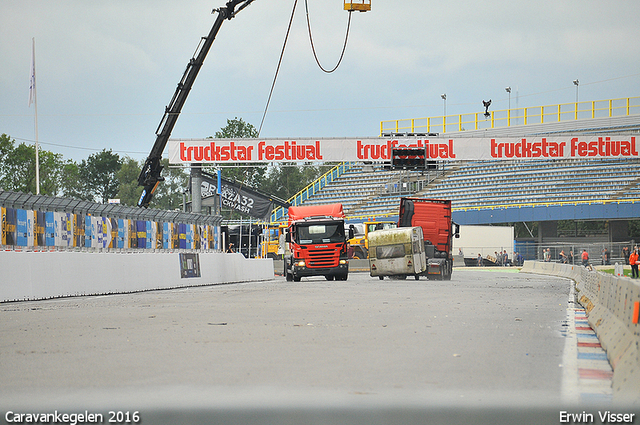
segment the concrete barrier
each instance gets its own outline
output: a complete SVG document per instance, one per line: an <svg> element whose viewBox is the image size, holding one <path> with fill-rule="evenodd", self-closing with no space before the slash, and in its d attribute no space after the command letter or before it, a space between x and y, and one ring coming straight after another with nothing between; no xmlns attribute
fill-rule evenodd
<svg viewBox="0 0 640 425"><path fill-rule="evenodd" d="M577 301L585 308L590 326L594 329L614 371L612 385L616 400L640 402L640 326L637 319L640 314L640 285L626 277L620 277L574 265L525 261L521 272L551 275L568 278L575 280Z"/></svg>
<svg viewBox="0 0 640 425"><path fill-rule="evenodd" d="M200 273L185 273L181 265L179 253L169 252L90 253L86 252L24 252L6 251L0 253L0 301L34 300L70 296L123 293L183 287L265 280L273 278L273 260L246 259L240 254L227 254L211 252L197 253Z"/></svg>

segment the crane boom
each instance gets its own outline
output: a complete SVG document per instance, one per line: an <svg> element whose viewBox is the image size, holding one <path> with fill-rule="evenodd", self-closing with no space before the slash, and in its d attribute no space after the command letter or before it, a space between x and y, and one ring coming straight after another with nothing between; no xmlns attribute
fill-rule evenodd
<svg viewBox="0 0 640 425"><path fill-rule="evenodd" d="M179 115L210 48L223 22L228 19L232 19L236 14L255 0L229 0L225 6L214 10L218 15L208 35L202 38L195 54L189 62L173 96L156 131L156 140L138 178L138 185L144 187L138 203L139 207L148 207L159 182L164 180L161 173L163 167L160 163L162 155Z"/></svg>

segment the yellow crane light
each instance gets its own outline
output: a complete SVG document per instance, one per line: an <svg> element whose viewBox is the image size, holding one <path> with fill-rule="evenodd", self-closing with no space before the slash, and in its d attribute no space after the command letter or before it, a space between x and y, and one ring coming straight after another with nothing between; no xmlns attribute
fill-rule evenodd
<svg viewBox="0 0 640 425"><path fill-rule="evenodd" d="M371 0L367 0L353 1L344 0L344 10L351 11L358 11L363 12L370 11L371 9Z"/></svg>

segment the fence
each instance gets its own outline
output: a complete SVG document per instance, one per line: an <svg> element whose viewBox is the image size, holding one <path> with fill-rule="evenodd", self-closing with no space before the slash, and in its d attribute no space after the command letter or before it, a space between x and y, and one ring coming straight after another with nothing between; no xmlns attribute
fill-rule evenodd
<svg viewBox="0 0 640 425"><path fill-rule="evenodd" d="M613 265L617 262L621 264L625 264L625 256L622 249L626 247L632 250L635 245L635 241L631 240L624 242L571 242L563 243L559 242L547 243L540 243L532 241L516 241L514 251L522 255L525 260L545 261L544 251L549 250L549 262L558 263L562 263L561 254L563 251L568 258L567 264L571 264L578 265L582 264L581 254L584 249L589 255L589 262L593 265ZM605 259L605 248L608 253L608 263Z"/></svg>
<svg viewBox="0 0 640 425"><path fill-rule="evenodd" d="M481 112L430 117L381 121L380 128L380 134L389 133L415 132L430 133L441 133L500 128L522 125L528 125L589 119L624 116L640 114L640 97L625 98L577 102L543 106L539 106L491 111L488 116Z"/></svg>
<svg viewBox="0 0 640 425"><path fill-rule="evenodd" d="M219 249L218 225L221 221L221 217L162 210L135 208L112 204L100 204L68 198L61 198L4 191L0 191L1 238L0 243L3 249L18 250L117 249L121 250L126 249Z"/></svg>

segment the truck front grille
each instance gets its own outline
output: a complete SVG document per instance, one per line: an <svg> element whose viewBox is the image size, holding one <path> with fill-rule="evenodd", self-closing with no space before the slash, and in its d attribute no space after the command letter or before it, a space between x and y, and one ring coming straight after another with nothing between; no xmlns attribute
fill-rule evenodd
<svg viewBox="0 0 640 425"><path fill-rule="evenodd" d="M339 250L330 248L328 249L308 249L308 256L307 267L312 268L318 268L337 267L339 263Z"/></svg>

